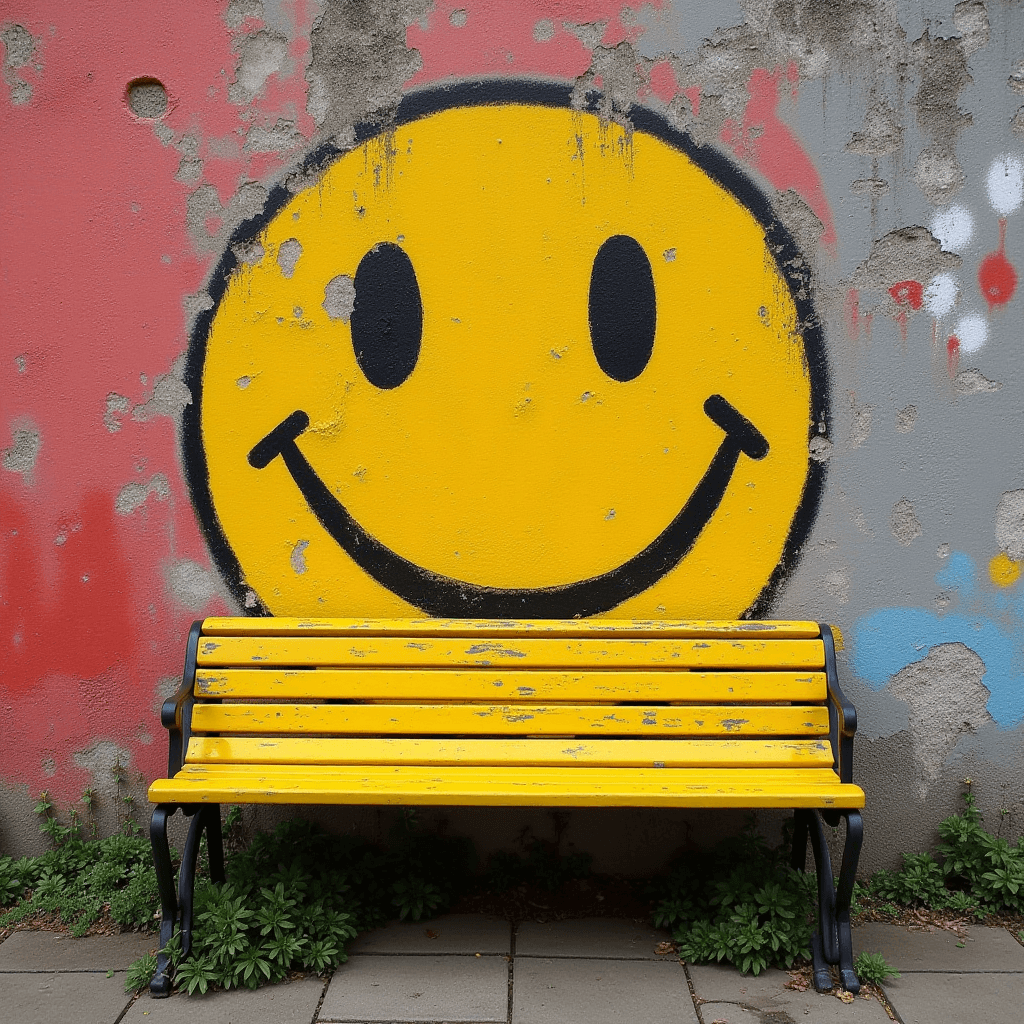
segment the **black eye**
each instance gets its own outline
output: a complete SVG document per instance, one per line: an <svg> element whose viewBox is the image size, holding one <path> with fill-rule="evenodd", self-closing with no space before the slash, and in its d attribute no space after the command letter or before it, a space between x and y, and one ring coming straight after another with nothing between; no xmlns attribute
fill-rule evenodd
<svg viewBox="0 0 1024 1024"><path fill-rule="evenodd" d="M355 299L350 321L353 347L359 367L371 384L381 389L395 389L409 377L417 363L422 336L423 314L421 298L413 266L407 254L396 244L384 242L373 247L360 261L354 279Z"/></svg>
<svg viewBox="0 0 1024 1024"><path fill-rule="evenodd" d="M606 240L598 251L593 264L589 293L589 320L592 344L597 361L603 371L612 379L622 382L633 380L644 370L652 354L656 327L656 298L651 264L641 245L634 238L624 235L615 235Z"/></svg>

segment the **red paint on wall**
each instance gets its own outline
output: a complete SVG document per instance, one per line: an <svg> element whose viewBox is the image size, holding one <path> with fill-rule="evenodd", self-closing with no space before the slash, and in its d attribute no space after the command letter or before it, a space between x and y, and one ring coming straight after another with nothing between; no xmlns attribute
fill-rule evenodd
<svg viewBox="0 0 1024 1024"><path fill-rule="evenodd" d="M999 218L999 245L997 250L987 255L980 265L978 275L979 287L991 310L995 307L1004 305L1009 302L1015 291L1017 283L1017 275L1015 269L1005 255L1006 218Z"/></svg>
<svg viewBox="0 0 1024 1024"><path fill-rule="evenodd" d="M889 293L898 306L916 311L921 308L923 301L923 287L921 283L913 280L908 280L895 283L889 290Z"/></svg>
<svg viewBox="0 0 1024 1024"><path fill-rule="evenodd" d="M691 108L694 118L699 116L701 99L701 86L695 85L682 90L684 95L690 100Z"/></svg>
<svg viewBox="0 0 1024 1024"><path fill-rule="evenodd" d="M653 66L650 70L649 77L651 92L664 102L670 102L678 92L678 84L670 62L662 61Z"/></svg>
<svg viewBox="0 0 1024 1024"><path fill-rule="evenodd" d="M848 339L855 342L859 337L861 328L859 306L859 290L851 287L847 292L845 304L847 332Z"/></svg>
<svg viewBox="0 0 1024 1024"><path fill-rule="evenodd" d="M1008 303L1015 292L1017 281L1016 271L1003 252L997 250L985 257L979 268L979 286L991 309Z"/></svg>
<svg viewBox="0 0 1024 1024"><path fill-rule="evenodd" d="M823 225L822 242L831 253L835 253L837 242L833 216L819 175L812 161L791 130L778 116L780 70L755 69L748 83L750 98L740 125L733 118L726 121L721 133L722 140L740 159L753 164L779 191L794 190L801 196Z"/></svg>
<svg viewBox="0 0 1024 1024"><path fill-rule="evenodd" d="M955 335L948 338L946 347L947 351L947 368L950 379L954 378L958 370L960 355L960 341Z"/></svg>
<svg viewBox="0 0 1024 1024"><path fill-rule="evenodd" d="M247 153L244 134L254 125L272 128L281 118L311 135L302 70L313 4L284 4L283 12L305 21L289 46L290 74L272 74L254 103L239 106L227 100L240 46L254 21L232 32L221 19L223 5L196 4L187 18L172 17L156 0L85 5L39 0L17 20L42 41L44 61L29 102L18 107L0 98L0 181L0 302L6 323L0 341L0 450L8 447L18 422L25 421L42 436L31 474L0 470L0 782L49 790L59 803L77 799L87 782L73 755L100 739L129 751L133 768L155 775L166 752L154 708L161 681L180 676L185 631L192 617L227 607L216 597L203 607L185 607L166 584L167 569L181 560L209 566L179 467L173 419L143 407L187 345L183 298L200 290L214 254L198 255L186 227L188 197L198 186L213 185L225 203L242 181L263 177L292 159L287 153ZM126 106L126 83L141 76L158 78L167 88L170 108L158 122L137 117ZM156 476L167 483L129 514L118 514L114 505L126 484L152 482ZM199 182L176 181L188 132L203 163Z"/></svg>
<svg viewBox="0 0 1024 1024"><path fill-rule="evenodd" d="M912 280L907 280L896 283L889 289L889 293L897 305L896 320L900 328L902 339L906 341L909 310L917 311L921 308L923 301L923 286L919 282Z"/></svg>

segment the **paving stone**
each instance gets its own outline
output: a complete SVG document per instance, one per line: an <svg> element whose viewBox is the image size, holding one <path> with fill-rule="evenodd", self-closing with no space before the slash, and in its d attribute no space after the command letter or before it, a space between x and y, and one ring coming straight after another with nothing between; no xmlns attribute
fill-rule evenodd
<svg viewBox="0 0 1024 1024"><path fill-rule="evenodd" d="M318 1017L319 1021L366 1022L388 1021L503 1022L507 1019L508 989L508 960L502 956L445 956L363 954L352 958L338 969L332 979Z"/></svg>
<svg viewBox="0 0 1024 1024"><path fill-rule="evenodd" d="M876 999L857 997L848 1005L831 994L821 995L811 989L801 993L784 988L790 976L779 969L766 971L756 977L741 974L735 967L715 965L697 965L688 967L696 996L703 1000L701 1011L706 1024L718 1021L728 1024L772 1024L796 1021L805 1024L825 1024L836 1020L852 1024L891 1024L888 1013Z"/></svg>
<svg viewBox="0 0 1024 1024"><path fill-rule="evenodd" d="M158 948L158 939L155 934L130 933L113 936L92 936L81 938L74 938L46 931L20 930L12 933L0 946L0 971L42 971L47 972L124 970L136 959Z"/></svg>
<svg viewBox="0 0 1024 1024"><path fill-rule="evenodd" d="M955 933L941 929L932 932L879 923L868 923L854 929L853 938L855 952L881 953L889 964L901 972L924 971L928 972L945 971L963 973L993 971L1024 971L1024 948L1004 928L975 926L968 928L966 941L961 948L961 941Z"/></svg>
<svg viewBox="0 0 1024 1024"><path fill-rule="evenodd" d="M313 978L304 979L267 986L254 991L246 989L210 992L205 995L188 996L179 992L168 998L154 1000L146 991L130 1008L124 1019L123 1024L221 1024L310 1024L323 990L323 981Z"/></svg>
<svg viewBox="0 0 1024 1024"><path fill-rule="evenodd" d="M654 951L659 943L670 939L668 932L656 929L645 923L637 924L628 920L593 918L540 923L524 921L516 932L516 956L556 957L615 958L660 960L665 958Z"/></svg>
<svg viewBox="0 0 1024 1024"><path fill-rule="evenodd" d="M1024 973L963 974L914 972L885 983L885 991L904 1024L1020 1024L1024 1002Z"/></svg>
<svg viewBox="0 0 1024 1024"><path fill-rule="evenodd" d="M105 973L12 973L0 975L0 1015L2 1019L20 1024L35 1024L46 1021L68 1021L77 1024L113 1024L131 998L124 993L125 973L118 972L108 979Z"/></svg>
<svg viewBox="0 0 1024 1024"><path fill-rule="evenodd" d="M510 950L511 924L503 919L478 915L447 915L424 922L393 922L383 927L361 935L347 947L350 953L437 954L441 953L486 954L508 954Z"/></svg>
<svg viewBox="0 0 1024 1024"><path fill-rule="evenodd" d="M636 1021L645 1024L684 1024L698 1021L682 965L675 959L654 962L647 960L573 959L562 958L540 959L515 959L512 1024L620 1024L624 1021Z"/></svg>

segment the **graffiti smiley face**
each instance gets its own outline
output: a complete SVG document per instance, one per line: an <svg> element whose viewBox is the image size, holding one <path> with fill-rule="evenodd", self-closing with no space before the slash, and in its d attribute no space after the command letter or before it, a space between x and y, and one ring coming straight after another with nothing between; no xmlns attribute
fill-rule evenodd
<svg viewBox="0 0 1024 1024"><path fill-rule="evenodd" d="M518 94L496 88L435 91L403 106L396 129L320 158L319 180L296 195L277 189L264 216L239 234L210 288L216 305L198 324L190 353L184 447L192 490L219 565L242 599L277 614L569 617L613 612L616 616L728 617L742 614L770 589L799 546L817 504L821 472L808 458L808 437L825 422L824 368L812 318L792 269L797 253L758 192L720 157L699 150L654 115L642 112L632 133L567 106L567 91L539 86Z"/></svg>

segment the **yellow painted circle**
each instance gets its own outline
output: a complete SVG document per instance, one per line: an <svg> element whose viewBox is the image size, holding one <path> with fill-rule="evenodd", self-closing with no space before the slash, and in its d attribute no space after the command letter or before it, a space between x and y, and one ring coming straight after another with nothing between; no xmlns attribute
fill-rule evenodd
<svg viewBox="0 0 1024 1024"><path fill-rule="evenodd" d="M989 574L992 581L995 585L1006 588L1016 583L1021 574L1021 563L1013 560L1004 552L1000 552L989 561Z"/></svg>
<svg viewBox="0 0 1024 1024"><path fill-rule="evenodd" d="M594 115L540 106L506 104L442 109L338 156L317 183L285 203L257 238L264 254L231 274L204 341L197 437L212 504L207 524L236 559L244 585L277 615L399 616L416 610L357 564L318 520L282 457L256 469L248 460L253 447L297 410L309 417L295 444L326 489L372 539L426 573L490 589L556 588L612 572L654 543L690 499L722 446L724 431L704 409L709 396L720 395L768 441L767 457L738 456L720 502L685 556L650 586L614 605L614 616L732 617L754 603L780 562L808 480L808 434L813 416L810 374L793 296L766 242L765 228L740 201L679 149L652 134L602 124ZM351 324L325 296L330 282L354 277L364 255L383 242L399 245L411 262L422 299L422 342L414 370L400 386L383 390L370 383L354 358ZM652 356L636 379L621 383L602 372L591 343L587 298L595 255L616 234L636 239L649 260L656 294L657 322Z"/></svg>

